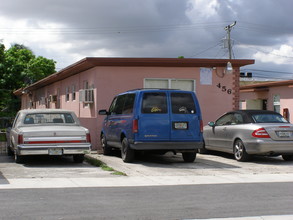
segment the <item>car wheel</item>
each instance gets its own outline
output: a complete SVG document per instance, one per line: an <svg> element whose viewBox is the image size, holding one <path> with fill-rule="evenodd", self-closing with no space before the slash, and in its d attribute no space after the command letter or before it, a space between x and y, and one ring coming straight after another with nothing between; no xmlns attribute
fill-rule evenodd
<svg viewBox="0 0 293 220"><path fill-rule="evenodd" d="M14 158L16 163L22 163L23 161L23 156L17 154L17 152L14 152Z"/></svg>
<svg viewBox="0 0 293 220"><path fill-rule="evenodd" d="M236 140L234 144L234 148L233 150L235 159L238 161L244 162L249 160L251 155L247 154L245 147L243 143L239 138L238 140Z"/></svg>
<svg viewBox="0 0 293 220"><path fill-rule="evenodd" d="M75 163L82 163L84 160L84 155L82 154L78 155L73 155L73 159Z"/></svg>
<svg viewBox="0 0 293 220"><path fill-rule="evenodd" d="M282 155L283 160L288 161L293 161L293 155Z"/></svg>
<svg viewBox="0 0 293 220"><path fill-rule="evenodd" d="M123 161L127 163L129 163L133 161L134 159L134 150L130 148L127 138L124 138L122 142L121 155Z"/></svg>
<svg viewBox="0 0 293 220"><path fill-rule="evenodd" d="M112 148L107 145L107 141L105 136L103 133L101 136L101 143L103 151L103 155L111 155L112 151Z"/></svg>
<svg viewBox="0 0 293 220"><path fill-rule="evenodd" d="M194 152L183 152L182 155L184 162L190 163L194 162L195 158L196 158L196 154L198 153Z"/></svg>
<svg viewBox="0 0 293 220"><path fill-rule="evenodd" d="M9 145L6 146L7 154L9 156L13 156L14 154L14 153L11 149Z"/></svg>

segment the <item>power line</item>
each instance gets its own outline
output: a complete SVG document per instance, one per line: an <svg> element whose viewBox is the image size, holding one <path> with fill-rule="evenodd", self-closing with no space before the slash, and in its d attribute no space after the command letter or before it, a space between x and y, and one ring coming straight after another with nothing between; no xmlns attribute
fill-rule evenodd
<svg viewBox="0 0 293 220"><path fill-rule="evenodd" d="M218 46L222 43L220 41L219 43L202 51L195 54L189 57L195 57L205 52Z"/></svg>
<svg viewBox="0 0 293 220"><path fill-rule="evenodd" d="M211 22L209 23L193 23L189 24L167 25L145 26L136 26L120 27L122 26L116 27L85 27L65 28L67 27L61 28L47 27L25 28L0 28L0 31L5 32L8 34L17 34L25 32L28 33L44 32L48 33L57 34L63 33L61 34L115 34L126 33L149 32L156 32L174 30L174 29L187 30L201 29L210 28L220 28L220 25L224 22Z"/></svg>

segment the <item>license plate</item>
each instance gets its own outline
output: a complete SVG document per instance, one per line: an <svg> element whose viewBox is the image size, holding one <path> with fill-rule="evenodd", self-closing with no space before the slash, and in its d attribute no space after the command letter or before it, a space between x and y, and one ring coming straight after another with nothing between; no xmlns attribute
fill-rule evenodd
<svg viewBox="0 0 293 220"><path fill-rule="evenodd" d="M183 130L189 129L188 128L188 123L186 122L175 122L173 125L174 129Z"/></svg>
<svg viewBox="0 0 293 220"><path fill-rule="evenodd" d="M63 154L63 150L60 148L50 148L48 153L50 154L48 155L62 155Z"/></svg>
<svg viewBox="0 0 293 220"><path fill-rule="evenodd" d="M279 131L278 134L279 137L290 137L291 136L291 132L283 131Z"/></svg>

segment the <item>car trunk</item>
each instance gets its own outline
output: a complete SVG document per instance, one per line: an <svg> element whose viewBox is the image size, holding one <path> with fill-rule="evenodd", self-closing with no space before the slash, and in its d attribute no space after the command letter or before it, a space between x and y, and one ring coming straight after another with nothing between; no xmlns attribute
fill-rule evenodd
<svg viewBox="0 0 293 220"><path fill-rule="evenodd" d="M52 126L35 126L33 127L25 127L21 128L22 133L24 134L23 136L23 140L25 144L46 144L67 143L76 143L85 142L86 140L86 134L85 130L78 127L70 126L57 126L59 127L54 126L54 130L52 130Z"/></svg>
<svg viewBox="0 0 293 220"><path fill-rule="evenodd" d="M292 126L288 124L277 124L279 125L273 124L266 124L268 125L264 126L265 129L269 135L270 135L271 139L281 141L289 141L293 140L293 126Z"/></svg>

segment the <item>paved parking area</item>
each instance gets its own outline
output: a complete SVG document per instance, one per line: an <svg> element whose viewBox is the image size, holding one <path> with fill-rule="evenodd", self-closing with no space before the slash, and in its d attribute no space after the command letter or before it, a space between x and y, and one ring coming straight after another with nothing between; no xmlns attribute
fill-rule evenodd
<svg viewBox="0 0 293 220"><path fill-rule="evenodd" d="M223 153L213 152L210 154L197 154L197 157L194 163L187 163L183 162L181 154L174 155L173 153L168 153L164 155L146 155L140 156L132 163L124 163L117 152L114 156L107 156L95 154L90 155L104 162L109 166L115 169L125 173L129 176L167 176L171 175L176 176L208 176L231 175L253 175L276 174L293 174L293 162L284 161L281 157L255 157L251 162L239 162L233 159L232 155Z"/></svg>
<svg viewBox="0 0 293 220"><path fill-rule="evenodd" d="M4 154L0 155L0 188L32 188L36 187L40 188L55 187L94 187L107 186L111 187L116 186L141 186L164 185L214 184L231 183L279 182L293 182L293 162L284 161L281 157L255 157L251 162L238 162L234 160L232 155L222 153L198 154L194 163L184 163L181 154L168 153L164 155L138 155L137 159L132 163L123 163L118 151L112 156L106 156L94 153L86 156L102 161L117 171L124 172L126 176L112 175L110 172L104 171L101 168L92 166L85 162L81 164L77 164L73 163L72 158L57 159L47 158L33 159L24 164L15 164L12 157L9 157Z"/></svg>

